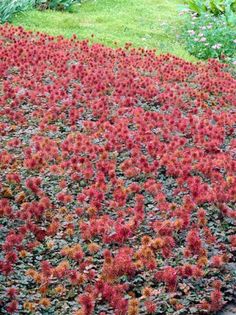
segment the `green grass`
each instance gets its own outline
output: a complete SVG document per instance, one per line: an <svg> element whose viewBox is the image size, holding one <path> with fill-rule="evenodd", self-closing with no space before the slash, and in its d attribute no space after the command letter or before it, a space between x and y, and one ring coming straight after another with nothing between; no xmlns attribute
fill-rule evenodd
<svg viewBox="0 0 236 315"><path fill-rule="evenodd" d="M114 47L115 40L121 48L127 42L132 42L135 47L157 48L159 53L165 53L169 52L183 58L192 61L197 60L188 53L179 42L176 36L180 30L182 20L178 13L178 6L183 1L179 0L87 0L78 8L77 12L72 13L49 11L40 12L36 10L26 12L16 15L13 20L13 24L17 25L21 25L27 29L44 32L53 35L62 35L69 37L76 33L79 39L91 38L91 34L95 35L93 41L102 43L108 46Z"/></svg>

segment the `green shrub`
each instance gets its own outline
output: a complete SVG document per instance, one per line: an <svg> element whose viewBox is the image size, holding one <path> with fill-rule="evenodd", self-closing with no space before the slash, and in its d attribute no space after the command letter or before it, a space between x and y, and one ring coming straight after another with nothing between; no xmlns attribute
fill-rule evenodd
<svg viewBox="0 0 236 315"><path fill-rule="evenodd" d="M10 20L14 14L22 11L27 9L28 8L33 6L35 2L34 0L1 0L0 3L0 23L4 23Z"/></svg>
<svg viewBox="0 0 236 315"><path fill-rule="evenodd" d="M188 9L200 15L207 13L210 13L216 16L224 14L225 16L228 24L236 24L236 0L185 0L185 4L186 4L184 7L185 9L187 4Z"/></svg>
<svg viewBox="0 0 236 315"><path fill-rule="evenodd" d="M231 27L227 24L225 16L221 15L216 17L211 14L204 14L198 17L195 13L187 16L185 25L181 36L189 53L200 59L216 58L235 63L236 57L236 27Z"/></svg>
<svg viewBox="0 0 236 315"><path fill-rule="evenodd" d="M80 0L37 0L36 6L40 9L42 10L47 9L63 11L68 11L72 10L72 6L76 3L80 3Z"/></svg>
<svg viewBox="0 0 236 315"><path fill-rule="evenodd" d="M206 1L202 0L187 0L189 1L185 1L186 6L187 5L188 9L192 11L198 13L196 14L200 15L204 13L208 11L207 10ZM185 6L184 6L185 9L187 7Z"/></svg>

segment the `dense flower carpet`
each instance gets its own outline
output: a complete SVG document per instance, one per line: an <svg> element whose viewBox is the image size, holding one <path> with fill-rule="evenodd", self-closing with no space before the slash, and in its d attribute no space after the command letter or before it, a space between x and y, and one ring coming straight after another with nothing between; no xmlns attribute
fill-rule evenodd
<svg viewBox="0 0 236 315"><path fill-rule="evenodd" d="M203 63L192 64L169 54L156 56L155 50L135 49L128 42L125 48L112 49L87 41L78 41L75 35L70 39L29 32L6 24L0 27L0 261L0 314L71 314L75 315L110 314L120 315L153 314L213 314L232 299L235 285L236 215L236 78L230 68L213 60Z"/></svg>

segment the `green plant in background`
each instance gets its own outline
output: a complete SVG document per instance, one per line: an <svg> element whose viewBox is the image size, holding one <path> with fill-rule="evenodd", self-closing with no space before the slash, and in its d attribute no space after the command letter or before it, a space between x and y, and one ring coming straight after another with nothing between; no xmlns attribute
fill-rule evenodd
<svg viewBox="0 0 236 315"><path fill-rule="evenodd" d="M191 54L200 59L217 58L235 64L236 60L236 27L231 27L227 24L226 17L223 15L215 16L211 14L202 14L201 16L197 17L196 13L187 16L186 21L181 37L185 44L187 51Z"/></svg>
<svg viewBox="0 0 236 315"><path fill-rule="evenodd" d="M187 0L189 1L185 1L185 2L186 5L183 6L180 6L180 8L184 8L185 9L187 8L192 11L198 13L196 14L200 15L204 13L208 11L207 10L206 1L202 0ZM187 7L185 6L187 5L188 6Z"/></svg>
<svg viewBox="0 0 236 315"><path fill-rule="evenodd" d="M225 0L225 13L226 19L228 24L236 26L236 0L227 0L227 1Z"/></svg>
<svg viewBox="0 0 236 315"><path fill-rule="evenodd" d="M221 14L225 15L227 23L230 25L236 25L236 0L209 0L207 1L207 5L208 7L210 12L216 16L221 15Z"/></svg>
<svg viewBox="0 0 236 315"><path fill-rule="evenodd" d="M69 13L72 9L72 7L75 3L79 3L82 1L78 0L36 0L36 7L42 10L47 9L62 11L69 11Z"/></svg>
<svg viewBox="0 0 236 315"><path fill-rule="evenodd" d="M73 11L73 7L76 3L78 4L82 1L78 0L0 0L0 23L4 23L8 21L11 21L12 17L17 13L27 10L27 9L35 7L42 10L44 9L48 9L64 11L69 11L67 12Z"/></svg>
<svg viewBox="0 0 236 315"><path fill-rule="evenodd" d="M12 20L11 19L15 13L18 13L23 11L31 7L35 4L35 1L33 0L1 0L0 3L0 23L4 23L10 20Z"/></svg>
<svg viewBox="0 0 236 315"><path fill-rule="evenodd" d="M236 23L236 0L185 0L185 4L184 6L180 6L181 9L185 9L187 8L192 11L198 14L199 16L208 12L216 16L221 15L225 15L228 24L232 24L232 25Z"/></svg>

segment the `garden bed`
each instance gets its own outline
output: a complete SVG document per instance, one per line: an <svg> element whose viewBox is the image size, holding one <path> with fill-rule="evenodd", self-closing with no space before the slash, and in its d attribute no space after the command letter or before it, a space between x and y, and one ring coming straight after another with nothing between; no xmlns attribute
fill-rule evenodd
<svg viewBox="0 0 236 315"><path fill-rule="evenodd" d="M0 130L1 134L0 153L1 178L0 197L0 232L1 252L0 257L1 313L36 314L204 314L216 312L233 298L235 283L235 260L236 238L235 229L236 173L236 94L236 81L229 67L214 60L203 63L192 64L170 54L157 56L153 50L135 49L128 43L124 49L114 49L91 43L87 40L68 39L30 32L6 24L0 27L0 106Z"/></svg>

